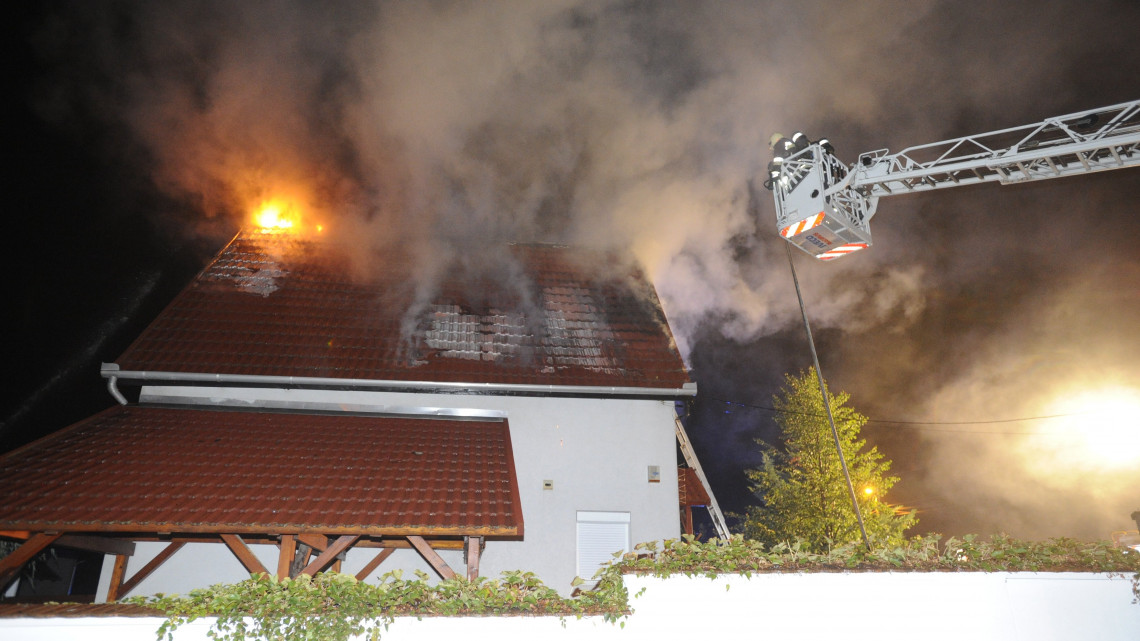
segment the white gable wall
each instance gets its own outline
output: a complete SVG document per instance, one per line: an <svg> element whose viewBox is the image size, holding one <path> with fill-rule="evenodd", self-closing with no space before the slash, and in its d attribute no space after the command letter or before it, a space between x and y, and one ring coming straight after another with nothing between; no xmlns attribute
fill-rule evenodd
<svg viewBox="0 0 1140 641"><path fill-rule="evenodd" d="M676 538L680 535L673 404L672 400L542 397L255 388L149 386L144 388L140 402L176 402L229 406L329 409L390 413L430 408L503 412L509 421L525 529L523 541L488 541L481 562L481 575L497 577L501 571L521 569L535 572L548 585L568 594L576 571L576 512L629 512L631 542ZM200 544L217 548L217 552L194 551L198 545L184 547L135 590L134 594L173 593L233 579L232 573L221 566L239 565L223 545ZM401 550L384 562L372 576L372 580L393 568L430 570L414 551ZM378 551L373 549L352 549L342 571L356 572ZM141 544L127 571L127 577L157 552L159 545ZM260 545L252 547L271 572L276 566L276 546ZM218 579L207 579L196 559L215 558L206 565L219 567ZM462 553L442 554L457 572L463 572ZM649 466L660 468L660 482L649 483ZM103 595L109 578L109 569L103 575ZM544 480L553 481L553 489L543 489ZM219 555L229 555L233 562L217 560Z"/></svg>

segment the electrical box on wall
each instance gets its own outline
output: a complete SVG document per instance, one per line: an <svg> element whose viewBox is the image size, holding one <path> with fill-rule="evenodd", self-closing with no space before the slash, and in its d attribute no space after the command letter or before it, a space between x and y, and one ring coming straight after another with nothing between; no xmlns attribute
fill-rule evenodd
<svg viewBox="0 0 1140 641"><path fill-rule="evenodd" d="M553 490L554 484L553 479L544 479L543 482L543 490Z"/></svg>

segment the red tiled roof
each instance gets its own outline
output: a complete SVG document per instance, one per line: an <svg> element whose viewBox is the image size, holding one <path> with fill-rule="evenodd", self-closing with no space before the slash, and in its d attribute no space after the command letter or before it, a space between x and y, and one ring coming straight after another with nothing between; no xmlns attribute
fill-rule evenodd
<svg viewBox="0 0 1140 641"><path fill-rule="evenodd" d="M394 253L377 259L365 275L353 274L342 248L332 243L245 232L233 240L116 361L123 371L165 372L458 383L679 389L690 381L653 288L639 271L619 265L612 257L564 247L541 245L505 245L500 255L514 279L472 276L455 269L439 286L416 291L414 264Z"/></svg>
<svg viewBox="0 0 1140 641"><path fill-rule="evenodd" d="M507 421L452 420L117 406L0 458L0 530L84 532L283 533L310 532L371 535L522 535L523 522Z"/></svg>

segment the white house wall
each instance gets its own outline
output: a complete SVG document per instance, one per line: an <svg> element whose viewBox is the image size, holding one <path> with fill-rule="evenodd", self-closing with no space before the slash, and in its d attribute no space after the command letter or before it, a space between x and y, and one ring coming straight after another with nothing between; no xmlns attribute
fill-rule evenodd
<svg viewBox="0 0 1140 641"><path fill-rule="evenodd" d="M523 541L488 541L480 563L482 575L496 577L503 571L521 569L535 572L547 584L567 594L576 573L576 515L578 511L629 512L631 542L676 538L680 535L673 401L608 398L577 398L236 388L144 387L140 402L174 402L226 406L346 409L365 412L407 411L411 408L442 408L504 413L509 422L525 528ZM136 588L132 594L179 593L214 583L241 580L247 574L226 547L220 544L196 544L182 549ZM371 578L396 568L433 572L414 551L401 550L385 561ZM373 549L351 549L342 571L355 573L377 552ZM160 544L140 544L127 569L127 576L156 554ZM276 547L268 545L250 546L269 569L276 568ZM461 552L444 552L444 558L458 572L464 567ZM650 465L660 469L660 482L648 482ZM108 568L102 575L100 594L105 596L110 573ZM542 489L545 480L553 481L553 489Z"/></svg>

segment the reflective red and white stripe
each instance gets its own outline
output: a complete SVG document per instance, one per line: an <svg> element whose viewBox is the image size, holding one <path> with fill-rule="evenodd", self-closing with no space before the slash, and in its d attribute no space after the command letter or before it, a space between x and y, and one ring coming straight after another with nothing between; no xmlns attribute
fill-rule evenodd
<svg viewBox="0 0 1140 641"><path fill-rule="evenodd" d="M866 248L869 244L858 242L847 244L817 255L816 258L823 260L830 260L847 255L853 252Z"/></svg>
<svg viewBox="0 0 1140 641"><path fill-rule="evenodd" d="M780 232L784 238L790 238L813 228L821 224L824 219L824 212L821 212L784 228Z"/></svg>

